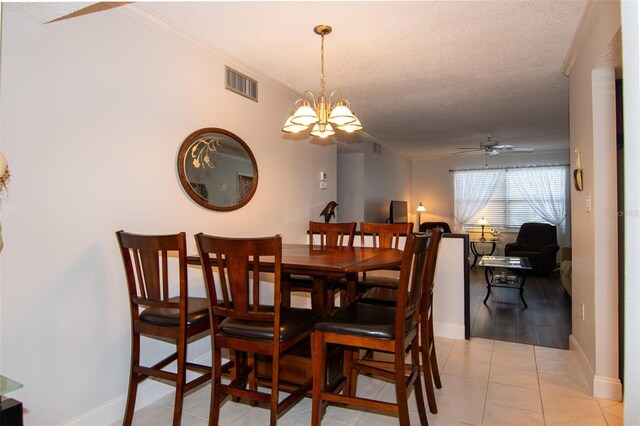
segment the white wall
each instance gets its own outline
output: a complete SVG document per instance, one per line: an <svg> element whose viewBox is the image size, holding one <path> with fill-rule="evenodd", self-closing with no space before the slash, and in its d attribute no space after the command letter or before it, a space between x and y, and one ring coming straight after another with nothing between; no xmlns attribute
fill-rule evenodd
<svg viewBox="0 0 640 426"><path fill-rule="evenodd" d="M285 140L279 131L296 97L240 64L225 61L196 46L148 26L124 12L135 5L40 26L5 12L2 30L2 148L13 172L10 190L2 214L5 247L0 258L1 322L1 373L25 384L23 389L11 395L25 404L25 424L59 424L114 400L122 401L127 386L130 340L127 294L114 232L121 229L143 233L187 232L190 252L195 252L192 235L198 232L238 236L282 234L285 242L305 242L307 225L336 194L335 180L329 180L329 191L318 188L318 171L323 170L336 177L336 147ZM186 197L176 175L177 150L184 138L196 129L210 126L228 129L246 141L257 159L259 174L258 190L248 205L234 212L211 212L200 207ZM230 65L260 81L258 104L224 89L224 64ZM190 269L192 294L204 294L199 269ZM145 341L142 348L165 353L165 348ZM191 357L210 351L207 342L203 342Z"/></svg>
<svg viewBox="0 0 640 426"><path fill-rule="evenodd" d="M389 205L391 200L404 200L408 202L409 221L418 203L414 204L411 198L411 161L397 153L383 146L380 154L373 153L373 149L365 149L365 215L364 220L368 222L384 222L389 216ZM367 143L372 146L371 142Z"/></svg>
<svg viewBox="0 0 640 426"><path fill-rule="evenodd" d="M469 155L467 156L453 156L435 159L423 160L413 160L412 165L412 199L424 204L426 211L421 216L421 222L434 221L441 221L449 223L453 232L463 232L454 221L453 173L448 170L462 168L480 168L485 165L485 155ZM569 164L569 158L568 149L550 152L536 152L521 154L506 153L488 158L488 166L495 167L540 164ZM559 230L558 237L559 246L569 246L571 225L568 210L567 225L564 233ZM501 233L497 249L499 253L506 242L514 241L517 233Z"/></svg>
<svg viewBox="0 0 640 426"><path fill-rule="evenodd" d="M338 204L336 218L338 222L359 222L364 220L365 214L365 196L364 153L339 153L337 158L338 170L337 200Z"/></svg>
<svg viewBox="0 0 640 426"><path fill-rule="evenodd" d="M611 91L613 73L605 71L592 71L620 28L620 2L598 2L591 27L577 48L579 52L569 72L570 88L570 143L571 153L576 148L581 148L584 180L584 192L571 191L572 214L573 280L572 303L572 347L579 356L582 368L595 396L602 398L621 399L621 386L617 376L617 264L617 242L610 237L617 233L617 215L607 214L617 210L615 195L616 189L615 124L610 122L616 117L611 115L613 97ZM591 197L592 204L591 212L585 208L586 197ZM585 319L580 316L581 305L584 305ZM572 169L576 168L575 157L571 156Z"/></svg>
<svg viewBox="0 0 640 426"><path fill-rule="evenodd" d="M640 257L640 241L637 237L640 233L640 196L636 186L640 178L640 171L637 167L640 161L640 122L637 118L640 110L640 36L638 25L640 18L640 9L637 2L625 1L621 6L624 83L624 126L625 148L625 232L628 237L625 240L625 333L624 400L624 419L640 419L640 363L635 362L640 351L640 312L637 308L640 298L640 286L637 261Z"/></svg>
<svg viewBox="0 0 640 426"><path fill-rule="evenodd" d="M381 154L373 153L373 142L366 140L362 140L363 145L358 147L359 152L338 153L339 175L338 193L339 213L339 221L362 221L382 223L389 217L389 206L391 200L404 200L408 201L409 220L414 221L415 209L418 205L411 200L411 161L394 151L383 146Z"/></svg>

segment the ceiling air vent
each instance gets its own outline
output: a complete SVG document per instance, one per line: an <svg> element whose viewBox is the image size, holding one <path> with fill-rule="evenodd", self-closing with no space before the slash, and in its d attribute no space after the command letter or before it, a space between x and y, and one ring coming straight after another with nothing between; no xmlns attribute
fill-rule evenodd
<svg viewBox="0 0 640 426"><path fill-rule="evenodd" d="M226 66L226 88L229 90L253 100L257 102L257 81L250 78Z"/></svg>

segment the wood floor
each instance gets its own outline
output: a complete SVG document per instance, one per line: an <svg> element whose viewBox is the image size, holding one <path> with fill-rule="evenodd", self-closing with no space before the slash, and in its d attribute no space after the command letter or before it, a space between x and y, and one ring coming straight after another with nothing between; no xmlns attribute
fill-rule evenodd
<svg viewBox="0 0 640 426"><path fill-rule="evenodd" d="M493 288L485 306L482 302L486 294L486 284L484 276L484 268L476 266L470 271L470 304L471 336L564 349L569 349L569 336L571 332L571 299L562 286L560 281L559 272L556 271L545 277L529 276L526 281L524 297L529 307L525 310L517 290L505 288Z"/></svg>

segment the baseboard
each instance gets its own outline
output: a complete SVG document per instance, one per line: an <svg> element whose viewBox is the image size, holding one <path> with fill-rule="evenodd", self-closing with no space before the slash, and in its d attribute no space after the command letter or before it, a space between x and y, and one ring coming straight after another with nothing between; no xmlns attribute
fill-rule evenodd
<svg viewBox="0 0 640 426"><path fill-rule="evenodd" d="M450 323L446 323L434 322L434 334L438 337L454 339L459 340L465 340L465 330L464 326Z"/></svg>
<svg viewBox="0 0 640 426"><path fill-rule="evenodd" d="M64 423L64 425L79 426L90 425L95 426L110 425L123 419L126 404L127 394L126 392L109 401L76 417L69 421ZM139 384L136 400L136 412L141 409L158 401L167 396L175 393L175 387L155 380L149 379ZM205 365L211 360L211 352L208 352L193 360L193 362ZM188 371L187 376L187 381L197 375Z"/></svg>
<svg viewBox="0 0 640 426"><path fill-rule="evenodd" d="M580 369L585 378L590 391L595 398L612 400L617 401L622 401L622 382L617 378L613 378L596 375L578 341L571 334L570 339L570 350L574 355Z"/></svg>
<svg viewBox="0 0 640 426"><path fill-rule="evenodd" d="M594 380L594 397L601 399L604 399L616 401L622 401L623 394L622 389L622 384L620 380L616 378L612 378L600 376L595 375Z"/></svg>

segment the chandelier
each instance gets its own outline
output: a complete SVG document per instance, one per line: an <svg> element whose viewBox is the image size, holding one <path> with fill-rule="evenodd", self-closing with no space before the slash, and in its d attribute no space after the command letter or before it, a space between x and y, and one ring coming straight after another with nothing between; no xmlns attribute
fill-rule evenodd
<svg viewBox="0 0 640 426"><path fill-rule="evenodd" d="M334 90L330 95L328 101L325 95L324 50L324 36L331 33L332 29L329 25L319 25L314 28L314 32L321 36L321 67L319 96L317 100L311 91L306 90L301 98L294 103L293 111L281 131L288 133L297 133L305 131L311 127L310 135L317 137L324 138L335 134L334 128L348 133L352 133L363 129L361 123L352 111L349 101L343 97L340 91ZM332 101L335 95L336 100Z"/></svg>

